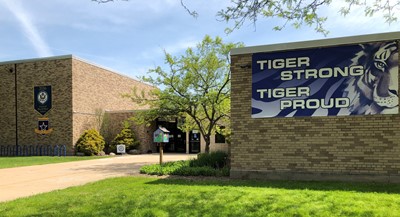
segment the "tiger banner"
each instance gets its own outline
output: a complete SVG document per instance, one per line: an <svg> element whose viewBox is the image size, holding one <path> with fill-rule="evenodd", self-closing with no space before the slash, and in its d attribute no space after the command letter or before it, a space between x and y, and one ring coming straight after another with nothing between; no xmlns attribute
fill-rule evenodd
<svg viewBox="0 0 400 217"><path fill-rule="evenodd" d="M379 42L314 48L284 51L260 53L254 53L252 57L252 118L277 117L337 116L385 114L398 114L398 78L399 68L398 45L397 41Z"/></svg>

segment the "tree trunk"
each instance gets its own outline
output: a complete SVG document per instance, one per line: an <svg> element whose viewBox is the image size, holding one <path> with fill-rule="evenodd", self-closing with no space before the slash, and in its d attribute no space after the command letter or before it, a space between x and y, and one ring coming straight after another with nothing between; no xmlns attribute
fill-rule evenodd
<svg viewBox="0 0 400 217"><path fill-rule="evenodd" d="M206 144L205 149L205 153L210 153L210 136L204 136L205 142Z"/></svg>

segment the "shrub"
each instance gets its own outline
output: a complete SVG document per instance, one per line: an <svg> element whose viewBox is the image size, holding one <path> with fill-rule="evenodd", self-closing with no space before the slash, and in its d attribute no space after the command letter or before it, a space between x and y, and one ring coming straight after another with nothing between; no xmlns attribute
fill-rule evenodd
<svg viewBox="0 0 400 217"><path fill-rule="evenodd" d="M225 167L220 170L220 174L217 174L217 176L225 176L229 177L230 175L230 168L229 167Z"/></svg>
<svg viewBox="0 0 400 217"><path fill-rule="evenodd" d="M215 151L217 152L208 153L204 153L198 154L197 159L194 159L190 161L190 166L195 167L204 167L202 166L210 167L215 169L219 169L223 168L227 165L228 155L226 152L220 151Z"/></svg>
<svg viewBox="0 0 400 217"><path fill-rule="evenodd" d="M81 152L88 156L95 155L96 155L102 151L103 151L105 143L104 138L100 135L98 131L94 129L90 129L85 131L84 132L78 140L75 147L76 147L76 152Z"/></svg>
<svg viewBox="0 0 400 217"><path fill-rule="evenodd" d="M174 162L171 162L163 163L161 167L159 164L147 165L140 168L140 173L144 174L155 175L169 175L174 173L174 171L178 170L183 167L189 167L189 161L178 161Z"/></svg>
<svg viewBox="0 0 400 217"><path fill-rule="evenodd" d="M197 159L185 161L170 162L162 164L162 167L158 164L144 166L140 169L140 173L152 175L170 175L193 176L230 176L230 171L228 165L227 167L228 154L221 151L216 152L199 154Z"/></svg>
<svg viewBox="0 0 400 217"><path fill-rule="evenodd" d="M122 144L126 146L126 149L127 151L135 149L140 145L140 143L136 138L135 134L134 133L130 128L130 124L126 121L124 122L123 123L123 128L120 133L116 135L116 136L112 141L110 147L110 151L116 151L116 146L120 144Z"/></svg>
<svg viewBox="0 0 400 217"><path fill-rule="evenodd" d="M140 168L140 173L144 174L155 175L171 175L192 176L229 176L229 168L225 167L221 169L217 169L207 166L198 166L194 167L190 165L192 161L179 161L175 162L171 162L165 163L160 166L159 164L147 165Z"/></svg>
<svg viewBox="0 0 400 217"><path fill-rule="evenodd" d="M213 168L205 166L201 167L182 167L178 169L173 171L171 174L173 175L192 176L216 176L217 174L217 170Z"/></svg>

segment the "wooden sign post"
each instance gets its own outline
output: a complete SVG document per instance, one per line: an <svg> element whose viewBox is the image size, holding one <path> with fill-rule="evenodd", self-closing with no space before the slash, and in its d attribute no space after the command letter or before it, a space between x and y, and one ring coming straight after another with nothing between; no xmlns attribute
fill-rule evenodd
<svg viewBox="0 0 400 217"><path fill-rule="evenodd" d="M160 159L160 166L162 166L163 158L163 148L164 144L169 142L169 132L166 128L162 127L159 127L153 134L153 142L154 142L159 145Z"/></svg>
<svg viewBox="0 0 400 217"><path fill-rule="evenodd" d="M159 162L160 160L160 167L162 165L163 161L163 143L158 144L160 145L160 157Z"/></svg>

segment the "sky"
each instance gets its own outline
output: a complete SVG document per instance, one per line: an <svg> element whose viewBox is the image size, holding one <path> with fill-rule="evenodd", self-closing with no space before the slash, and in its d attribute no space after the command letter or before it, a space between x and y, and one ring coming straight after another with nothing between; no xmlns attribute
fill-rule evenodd
<svg viewBox="0 0 400 217"><path fill-rule="evenodd" d="M276 19L259 19L255 29L251 22L246 23L242 28L227 35L224 31L226 27L231 27L233 23L222 22L217 20L216 13L230 4L229 0L184 0L187 7L198 12L199 16L195 18L189 15L181 5L180 0L162 0L142 1L138 0L120 1L116 0L105 4L99 4L90 0L0 0L0 62L13 60L38 58L71 54L87 61L113 70L133 78L140 78L150 69L160 66L164 67L164 50L176 56L181 55L189 47L193 47L203 39L205 35L222 37L225 42L242 42L247 46L252 46L359 35L366 34L400 31L400 22L389 24L385 23L382 16L365 17L362 10L356 8L351 14L345 17L340 15L341 1L335 1L330 7L326 7L320 12L329 17L324 27L331 32L326 37L320 33L316 33L312 27L303 26L299 29L295 29L289 26L281 31L271 30L275 26L283 21Z"/></svg>

